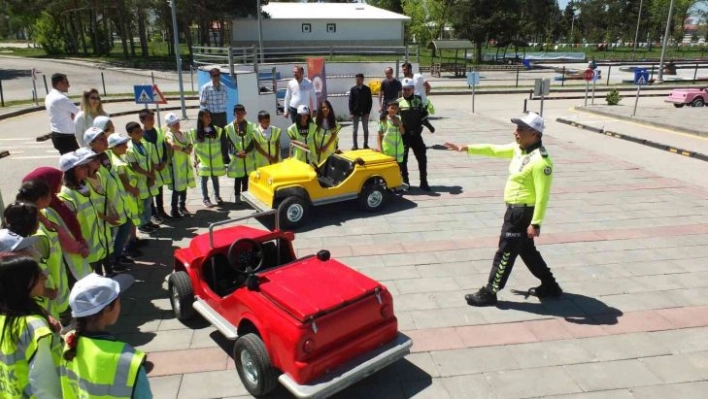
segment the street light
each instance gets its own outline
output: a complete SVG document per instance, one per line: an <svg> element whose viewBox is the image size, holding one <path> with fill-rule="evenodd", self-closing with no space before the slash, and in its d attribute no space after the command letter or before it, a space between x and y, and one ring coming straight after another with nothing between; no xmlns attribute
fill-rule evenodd
<svg viewBox="0 0 708 399"><path fill-rule="evenodd" d="M183 119L187 119L186 110L184 90L183 85L181 61L178 32L176 13L176 0L168 0L168 4L170 5L172 16L173 30L174 48L177 67L179 86L181 104L182 116Z"/></svg>
<svg viewBox="0 0 708 399"><path fill-rule="evenodd" d="M670 33L670 29L672 14L673 10L674 0L671 0L669 10L665 32L664 37L660 59L659 72L658 70L657 82L663 82L663 76L664 62L666 49L668 42L668 38Z"/></svg>
<svg viewBox="0 0 708 399"><path fill-rule="evenodd" d="M634 44L633 49L633 53L635 52L637 45L639 31L641 18L642 8L643 4L643 0L640 0L640 4L638 16L637 26L635 36Z"/></svg>
<svg viewBox="0 0 708 399"><path fill-rule="evenodd" d="M573 7L573 13L571 27L571 31L570 40L569 40L571 45L574 44L573 34L574 32L574 22L578 16L575 14L575 10Z"/></svg>

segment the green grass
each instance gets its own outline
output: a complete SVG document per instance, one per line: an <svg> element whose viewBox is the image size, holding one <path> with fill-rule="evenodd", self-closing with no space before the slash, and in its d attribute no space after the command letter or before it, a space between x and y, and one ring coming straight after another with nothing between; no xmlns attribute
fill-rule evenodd
<svg viewBox="0 0 708 399"><path fill-rule="evenodd" d="M105 95L101 95L102 99L127 98L125 97L134 98L134 92L126 92L124 93L113 93ZM10 101L5 101L5 107L28 105L34 105L34 101L30 100L12 100ZM163 91L162 94L167 97L179 96L181 92L175 91ZM192 92L185 87L185 96L193 96L198 94L196 91ZM81 95L74 95L68 97L76 102L81 102ZM43 96L38 103L43 104ZM180 100L172 100L178 102Z"/></svg>

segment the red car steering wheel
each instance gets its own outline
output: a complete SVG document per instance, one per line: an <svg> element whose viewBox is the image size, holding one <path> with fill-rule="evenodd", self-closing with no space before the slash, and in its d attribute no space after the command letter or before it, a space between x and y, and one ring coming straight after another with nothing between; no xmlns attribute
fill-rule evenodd
<svg viewBox="0 0 708 399"><path fill-rule="evenodd" d="M250 274L256 272L262 267L264 258L263 248L260 243L252 239L243 238L238 240L231 245L228 252L228 259L229 263L234 270L243 274Z"/></svg>

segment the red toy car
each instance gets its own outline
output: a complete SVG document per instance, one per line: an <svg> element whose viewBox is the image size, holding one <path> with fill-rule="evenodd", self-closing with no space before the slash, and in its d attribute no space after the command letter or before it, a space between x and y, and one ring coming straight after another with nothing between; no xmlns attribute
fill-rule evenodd
<svg viewBox="0 0 708 399"><path fill-rule="evenodd" d="M679 108L683 107L685 105L690 105L694 107L703 107L708 101L708 93L706 89L696 88L684 88L680 89L674 89L665 100L665 102L673 103L674 107Z"/></svg>
<svg viewBox="0 0 708 399"><path fill-rule="evenodd" d="M385 286L331 258L327 250L297 259L292 247L293 233L276 229L271 232L245 226L228 227L214 232L214 227L250 218L276 214L277 209L210 225L209 232L193 238L189 247L175 250L175 271L167 278L173 310L178 320L187 320L199 313L227 338L234 341L233 356L238 373L246 389L256 397L269 394L279 381L298 398L327 397L389 365L409 354L412 340L398 331L397 320L394 314L392 296Z"/></svg>

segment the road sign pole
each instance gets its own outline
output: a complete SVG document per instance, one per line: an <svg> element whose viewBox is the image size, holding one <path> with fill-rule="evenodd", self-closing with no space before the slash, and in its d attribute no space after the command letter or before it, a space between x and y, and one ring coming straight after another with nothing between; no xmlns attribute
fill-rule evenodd
<svg viewBox="0 0 708 399"><path fill-rule="evenodd" d="M545 95L545 81L543 80L541 80L541 97L540 112L540 116L543 116L544 105Z"/></svg>
<svg viewBox="0 0 708 399"><path fill-rule="evenodd" d="M637 88L637 92L635 102L634 109L632 115L633 116L635 116L637 108L639 98L641 89L641 85L640 84Z"/></svg>
<svg viewBox="0 0 708 399"><path fill-rule="evenodd" d="M475 113L475 84L473 84L472 87L472 113Z"/></svg>
<svg viewBox="0 0 708 399"><path fill-rule="evenodd" d="M161 125L160 108L158 103L156 101L155 103L157 120L158 129L159 127L161 130ZM155 85L154 72L151 72L151 78L153 86ZM154 93L153 91L153 98L156 94L155 91Z"/></svg>
<svg viewBox="0 0 708 399"><path fill-rule="evenodd" d="M595 103L595 93L596 83L596 79L593 80L592 91L592 100L591 104L594 105Z"/></svg>
<svg viewBox="0 0 708 399"><path fill-rule="evenodd" d="M183 84L182 67L181 52L179 44L179 36L178 27L177 23L176 0L170 0L169 4L171 8L173 31L174 47L176 62L180 95L182 115L182 119L187 119L184 88Z"/></svg>
<svg viewBox="0 0 708 399"><path fill-rule="evenodd" d="M38 95L36 87L36 71L33 67L32 72L32 81L33 87L34 99L35 105L38 105Z"/></svg>
<svg viewBox="0 0 708 399"><path fill-rule="evenodd" d="M587 107L588 99L589 86L589 82L587 80L586 83L586 89L584 99L584 106Z"/></svg>

